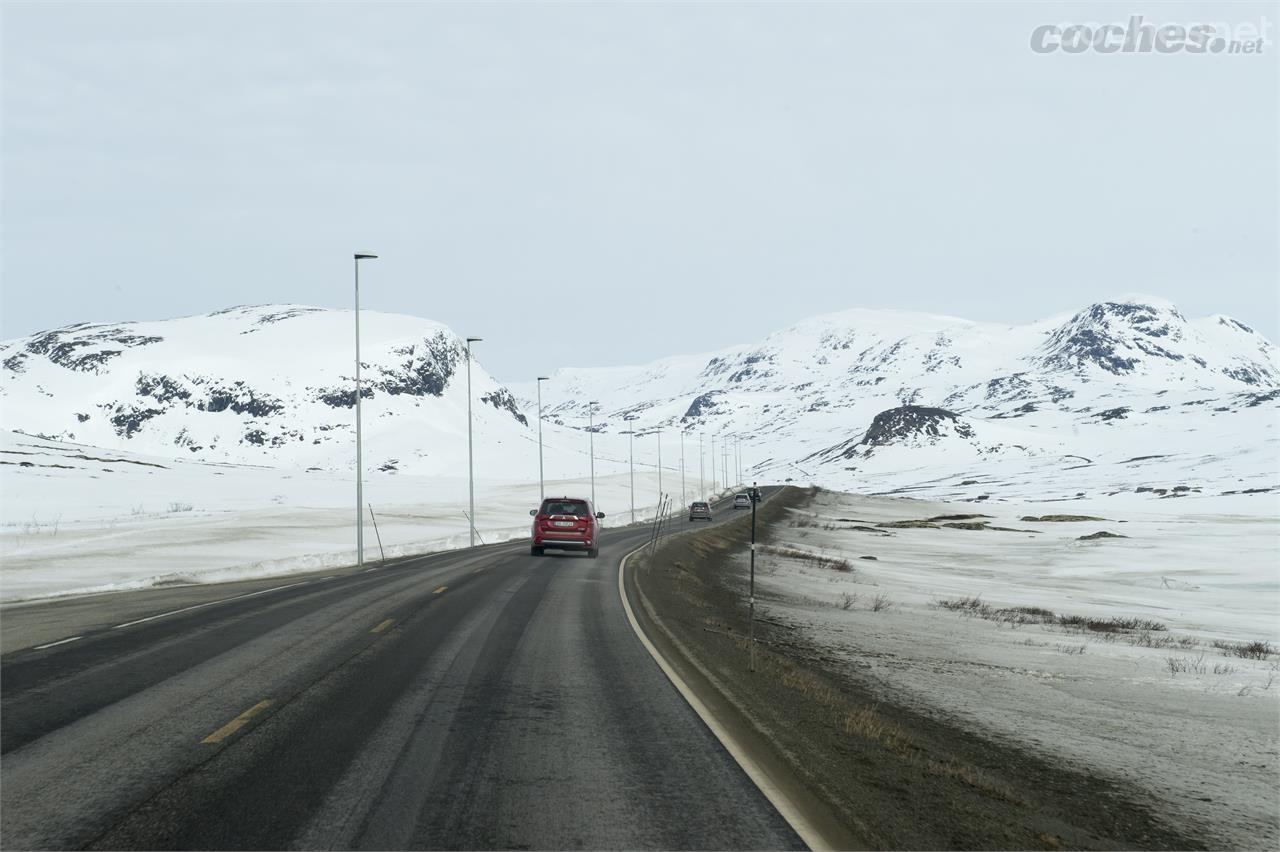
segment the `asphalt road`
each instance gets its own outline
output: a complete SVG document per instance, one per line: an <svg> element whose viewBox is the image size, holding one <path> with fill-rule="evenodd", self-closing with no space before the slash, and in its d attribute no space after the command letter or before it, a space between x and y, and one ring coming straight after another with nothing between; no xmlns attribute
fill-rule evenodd
<svg viewBox="0 0 1280 852"><path fill-rule="evenodd" d="M115 595L12 611L28 632L45 622L75 642L16 650L0 657L0 847L17 848L536 848L804 848L800 840L676 691L633 633L619 598L617 575L620 559L646 539L647 530L607 531L597 561L577 555L530 557L526 541L419 558L365 572L153 595Z"/></svg>

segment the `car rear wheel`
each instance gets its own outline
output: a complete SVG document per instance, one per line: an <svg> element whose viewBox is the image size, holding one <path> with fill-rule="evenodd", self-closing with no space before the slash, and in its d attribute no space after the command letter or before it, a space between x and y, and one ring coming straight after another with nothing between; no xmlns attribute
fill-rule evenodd
<svg viewBox="0 0 1280 852"><path fill-rule="evenodd" d="M539 546L532 546L530 552L532 556L536 557L540 557L544 555L544 548Z"/></svg>
<svg viewBox="0 0 1280 852"><path fill-rule="evenodd" d="M587 551L588 557L593 559L597 558L599 554L599 550L596 548L592 548Z"/></svg>

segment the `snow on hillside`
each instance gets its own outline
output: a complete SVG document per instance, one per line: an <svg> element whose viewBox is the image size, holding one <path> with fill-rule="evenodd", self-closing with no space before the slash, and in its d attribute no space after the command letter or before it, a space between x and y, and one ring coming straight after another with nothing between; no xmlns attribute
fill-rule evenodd
<svg viewBox="0 0 1280 852"><path fill-rule="evenodd" d="M585 426L587 399L601 402L595 420L604 434L625 429L685 431L696 441L740 437L750 479L814 481L842 489L890 490L985 475L1076 469L1083 473L1052 477L1065 488L1109 488L1110 467L1137 458L1167 460L1143 469L1158 486L1169 476L1156 468L1181 469L1198 460L1197 481L1223 487L1247 479L1246 489L1280 485L1280 441L1275 428L1280 402L1280 357L1275 346L1244 324L1221 315L1189 321L1171 304L1153 297L1137 296L1091 305L1071 315L1015 327L903 312L852 310L809 319L770 335L762 342L699 355L669 358L641 367L559 370L542 386L545 411L559 424ZM873 447L864 443L878 416L906 408L935 409L944 429L883 431ZM1031 493L1056 493L1060 489L1032 486ZM519 387L518 397L529 399L532 388Z"/></svg>
<svg viewBox="0 0 1280 852"><path fill-rule="evenodd" d="M233 308L207 315L155 322L71 326L0 344L0 384L6 427L49 438L206 461L349 469L353 463L355 395L352 312L274 305ZM465 343L441 324L411 317L362 311L363 420L365 445L376 467L417 473L454 472L455 454L466 449ZM518 442L534 433L510 393L475 363L471 365L476 429L492 442Z"/></svg>
<svg viewBox="0 0 1280 852"><path fill-rule="evenodd" d="M1260 516L1280 511L1280 360L1275 347L1239 321L1219 316L1189 321L1168 303L1142 296L1089 306L1073 314L1018 328L902 312L853 310L805 320L753 344L625 368L562 369L543 385L545 464L549 493L589 494L593 442L599 506L614 522L631 519L630 458L634 449L638 515L651 512L661 491L685 501L722 489L736 477L722 454L729 436L740 436L746 480L814 482L836 489L980 503L1122 499L1173 501L1192 514L1219 497L1243 500ZM75 325L0 344L0 549L4 600L85 588L294 571L352 561L354 416L351 312L294 306L257 306L160 322ZM464 343L445 326L412 317L368 312L361 315L366 499L385 519L389 554L458 545L466 540L466 395ZM539 476L533 386L514 394L473 363L478 528L489 539L523 535ZM587 400L599 400L593 432L588 434Z"/></svg>

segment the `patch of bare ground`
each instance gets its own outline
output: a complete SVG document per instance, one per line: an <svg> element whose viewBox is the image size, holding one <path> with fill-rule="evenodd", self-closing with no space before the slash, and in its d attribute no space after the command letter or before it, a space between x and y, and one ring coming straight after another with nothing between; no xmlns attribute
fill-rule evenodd
<svg viewBox="0 0 1280 852"><path fill-rule="evenodd" d="M950 721L881 700L856 667L843 662L787 625L756 620L756 671L748 672L746 567L741 556L749 536L749 518L667 539L654 555L638 555L629 563L644 602L646 631L683 650L717 685L741 722L759 732L810 793L826 805L850 834L869 848L924 849L1062 849L1194 849L1207 847L1194 830L1163 819L1141 793L1114 779L1017 748L1013 744L967 730ZM768 544L770 524L787 524L788 511L808 505L812 493L790 487L760 506L760 538ZM1032 620L1058 620L1050 611L1029 607L1015 615ZM1134 629L1128 625L1081 625L1080 630ZM859 604L856 595L849 595L848 608Z"/></svg>

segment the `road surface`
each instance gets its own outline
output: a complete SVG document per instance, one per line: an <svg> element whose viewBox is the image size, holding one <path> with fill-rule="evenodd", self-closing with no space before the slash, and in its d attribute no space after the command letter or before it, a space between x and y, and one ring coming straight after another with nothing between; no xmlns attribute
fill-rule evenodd
<svg viewBox="0 0 1280 852"><path fill-rule="evenodd" d="M725 848L803 848L803 844L668 681L632 631L621 604L617 575L621 558L649 535L633 528L606 532L599 560L577 555L531 557L526 541L412 559L365 572L143 594L124 594L5 610L7 643L44 626L43 642L0 656L0 846L17 848Z"/></svg>

